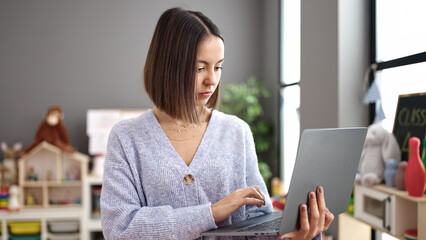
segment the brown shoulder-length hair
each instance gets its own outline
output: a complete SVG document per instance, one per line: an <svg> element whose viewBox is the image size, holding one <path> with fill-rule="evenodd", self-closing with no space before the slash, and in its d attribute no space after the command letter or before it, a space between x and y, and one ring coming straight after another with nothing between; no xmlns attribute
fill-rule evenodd
<svg viewBox="0 0 426 240"><path fill-rule="evenodd" d="M195 80L197 51L200 44L207 36L213 35L223 39L218 28L210 19L200 12L181 9L182 8L173 8L164 12L159 19L155 30L147 56L144 69L144 83L145 89L150 98L157 107L172 117L175 118L192 122L198 122L199 120L196 110ZM206 105L211 108L217 108L219 104L219 91L220 87L218 83L217 88Z"/></svg>

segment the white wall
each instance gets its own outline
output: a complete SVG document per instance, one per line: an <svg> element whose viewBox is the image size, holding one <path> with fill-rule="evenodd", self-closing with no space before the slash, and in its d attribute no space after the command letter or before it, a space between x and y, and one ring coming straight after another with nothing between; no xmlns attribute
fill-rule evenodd
<svg viewBox="0 0 426 240"><path fill-rule="evenodd" d="M338 127L368 126L368 106L360 104L363 98L362 85L364 74L369 62L369 5L369 1L365 0L340 0L338 8L338 37L339 41L338 50L338 84L339 88L338 115Z"/></svg>
<svg viewBox="0 0 426 240"><path fill-rule="evenodd" d="M309 128L323 128L367 126L368 120L367 107L362 104L362 81L365 69L368 65L368 54L369 48L368 43L369 21L368 0L301 0L301 105L300 109L301 125L301 130ZM337 232L337 217L328 232L338 239Z"/></svg>
<svg viewBox="0 0 426 240"><path fill-rule="evenodd" d="M310 0L302 0L301 7L301 129L312 128L361 126L367 125L367 107L362 104L362 90L361 86L364 72L368 64L368 15L367 0L324 0L320 1Z"/></svg>

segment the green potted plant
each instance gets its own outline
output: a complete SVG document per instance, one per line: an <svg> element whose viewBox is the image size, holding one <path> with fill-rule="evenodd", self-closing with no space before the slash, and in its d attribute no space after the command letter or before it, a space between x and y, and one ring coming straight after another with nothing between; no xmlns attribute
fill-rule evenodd
<svg viewBox="0 0 426 240"><path fill-rule="evenodd" d="M269 179L272 175L269 165L263 160L263 155L272 148L273 132L273 125L271 121L262 118L263 114L263 108L260 102L261 98L267 98L270 94L268 90L261 81L252 76L247 80L249 81L239 84L229 84L223 89L220 110L225 113L236 115L247 123L250 127L253 134L260 172L265 182L268 183Z"/></svg>

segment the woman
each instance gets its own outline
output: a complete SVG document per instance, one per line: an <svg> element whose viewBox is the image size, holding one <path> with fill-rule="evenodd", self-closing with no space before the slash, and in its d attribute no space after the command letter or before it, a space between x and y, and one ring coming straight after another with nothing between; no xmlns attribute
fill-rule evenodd
<svg viewBox="0 0 426 240"><path fill-rule="evenodd" d="M237 117L224 114L218 111L220 78L224 59L224 42L217 27L203 13L174 8L163 13L157 24L146 60L144 71L145 89L156 107L136 118L120 122L111 131L108 144L101 200L102 225L105 239L192 239L199 238L202 232L264 214L272 211L271 201L268 196L266 187L259 172L252 134L248 125ZM327 229L334 217L326 209L323 194L320 187L316 194L310 193L311 216L308 220L306 205L301 206L301 229L281 236L281 238L305 239L320 238L320 232Z"/></svg>

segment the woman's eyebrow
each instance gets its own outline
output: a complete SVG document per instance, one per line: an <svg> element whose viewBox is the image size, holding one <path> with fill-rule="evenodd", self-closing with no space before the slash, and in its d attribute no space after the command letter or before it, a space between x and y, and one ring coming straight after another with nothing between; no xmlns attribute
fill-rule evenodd
<svg viewBox="0 0 426 240"><path fill-rule="evenodd" d="M198 63L209 64L206 60L197 60ZM222 60L219 60L216 64L220 63L224 61L224 59L220 59Z"/></svg>

